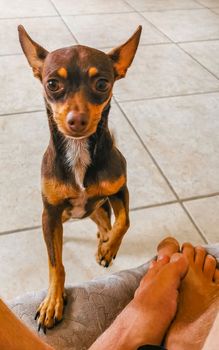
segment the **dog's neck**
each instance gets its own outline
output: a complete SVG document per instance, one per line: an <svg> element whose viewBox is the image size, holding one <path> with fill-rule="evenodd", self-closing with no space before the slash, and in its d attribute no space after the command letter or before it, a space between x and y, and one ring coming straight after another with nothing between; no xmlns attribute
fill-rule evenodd
<svg viewBox="0 0 219 350"><path fill-rule="evenodd" d="M67 140L66 138L66 149L65 160L66 164L73 172L75 176L75 181L76 183L83 192L84 188L84 185L83 185L85 173L86 173L87 168L91 163L91 159L89 151L89 146L88 139L82 139L80 140L68 138Z"/></svg>
<svg viewBox="0 0 219 350"><path fill-rule="evenodd" d="M59 131L53 117L51 109L47 103L46 104L50 130L50 146L53 150L55 155L54 160L62 177L69 178L71 174L74 174L75 182L83 192L84 188L84 178L88 167L99 167L106 157L106 153L109 152L113 145L113 141L108 128L108 116L110 108L110 102L101 114L101 119L97 127L96 132L87 138L83 139L76 139L68 137Z"/></svg>

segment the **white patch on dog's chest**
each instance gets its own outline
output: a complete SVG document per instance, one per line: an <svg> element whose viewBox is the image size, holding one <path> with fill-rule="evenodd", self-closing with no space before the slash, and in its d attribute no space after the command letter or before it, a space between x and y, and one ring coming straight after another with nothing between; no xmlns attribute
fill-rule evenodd
<svg viewBox="0 0 219 350"><path fill-rule="evenodd" d="M88 140L67 139L66 144L66 153L65 155L66 159L66 163L71 169L75 179L76 185L78 185L79 189L77 197L69 200L72 206L69 212L72 218L81 218L85 215L87 211L86 209L86 205L88 201L88 195L85 188L83 183L85 174L87 169L91 162L88 144ZM93 209L94 209L100 206L104 203L105 199L101 199L96 202Z"/></svg>
<svg viewBox="0 0 219 350"><path fill-rule="evenodd" d="M68 139L66 143L66 164L71 168L74 175L76 184L77 184L82 192L85 190L83 183L87 167L89 166L91 162L88 144L87 140Z"/></svg>

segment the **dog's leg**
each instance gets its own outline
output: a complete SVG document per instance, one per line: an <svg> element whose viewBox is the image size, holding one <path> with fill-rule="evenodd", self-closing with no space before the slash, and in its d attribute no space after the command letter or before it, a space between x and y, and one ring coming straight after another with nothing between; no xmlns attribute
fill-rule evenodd
<svg viewBox="0 0 219 350"><path fill-rule="evenodd" d="M62 214L62 223L64 223L70 219L71 217L71 213L65 210L64 210Z"/></svg>
<svg viewBox="0 0 219 350"><path fill-rule="evenodd" d="M112 227L111 224L111 207L108 199L102 206L98 208L91 214L90 218L97 224L98 230L97 236L98 240L98 246L99 246L104 242L108 241L110 232ZM97 255L97 259L98 261L98 257Z"/></svg>
<svg viewBox="0 0 219 350"><path fill-rule="evenodd" d="M97 253L97 262L105 267L108 267L112 259L115 258L123 237L129 227L129 195L128 191L127 186L124 186L118 193L114 195L109 197L109 200L114 212L115 217L115 221L111 229L108 233L105 241L100 242Z"/></svg>
<svg viewBox="0 0 219 350"><path fill-rule="evenodd" d="M62 319L64 304L64 288L65 274L64 267L62 261L63 228L62 227L62 209L58 207L54 207L50 205L44 205L44 209L42 217L43 231L48 253L49 267L49 287L48 292L46 297L39 307L36 314L36 318L38 318L38 330L42 327L44 331L48 328L52 328L55 324Z"/></svg>

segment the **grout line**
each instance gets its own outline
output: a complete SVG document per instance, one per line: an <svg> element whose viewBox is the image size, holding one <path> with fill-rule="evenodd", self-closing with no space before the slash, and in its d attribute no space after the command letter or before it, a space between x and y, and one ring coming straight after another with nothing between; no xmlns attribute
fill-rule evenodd
<svg viewBox="0 0 219 350"><path fill-rule="evenodd" d="M21 229L17 229L5 231L0 232L0 236L12 234L17 233L28 231L38 229L42 227L41 225L36 225L38 226L26 227Z"/></svg>
<svg viewBox="0 0 219 350"><path fill-rule="evenodd" d="M68 31L71 35L72 37L76 42L78 45L78 41L77 39L72 32L68 26L59 12L53 1L54 0L49 0L51 4L52 5L59 16L64 25Z"/></svg>
<svg viewBox="0 0 219 350"><path fill-rule="evenodd" d="M219 43L219 38L217 39L206 39L200 40L182 41L175 42L173 41L163 42L145 43L141 43L140 42L139 47L152 46L171 45L175 45L175 46L183 44L198 43L202 42L206 43L209 42L218 41ZM13 53L6 53L0 54L0 57L15 56L19 56L24 54L21 52L15 52ZM108 50L112 49L112 46L96 46L95 48L99 50ZM72 35L72 31L70 34ZM56 17L59 18L59 16ZM194 59L193 56L192 58Z"/></svg>
<svg viewBox="0 0 219 350"><path fill-rule="evenodd" d="M174 204L178 204L178 201L176 200L171 200L173 201L162 202L164 203L151 204L143 206L135 207L131 208L130 211L131 212L147 209L155 208L169 205Z"/></svg>
<svg viewBox="0 0 219 350"><path fill-rule="evenodd" d="M148 148L145 144L142 139L133 125L130 121L123 109L120 105L116 99L115 98L115 102L121 112L130 126L134 132L135 134L138 138L143 147L148 154L151 159L158 169L160 173L165 180L175 197L179 202L178 194L177 196L177 194L169 181L164 173L160 167L152 154Z"/></svg>
<svg viewBox="0 0 219 350"><path fill-rule="evenodd" d="M142 15L139 11L136 12L144 18L145 18L148 23L149 23L157 30L169 40L173 43L182 51L186 54L193 60L197 63L210 74L216 78L218 80L219 78L207 68L197 60L191 55L187 52L180 46L179 46L178 42L173 41L168 35L161 30L155 25L147 18Z"/></svg>
<svg viewBox="0 0 219 350"><path fill-rule="evenodd" d="M136 10L131 9L126 11L110 12L102 12L90 13L86 13L70 14L60 14L60 16L65 17L79 17L88 16L103 15L101 16L108 15L112 15L116 14L114 15L121 14L129 14L136 13Z"/></svg>
<svg viewBox="0 0 219 350"><path fill-rule="evenodd" d="M69 27L68 24L67 24L62 16L60 16L61 19L66 28L69 32L74 40L75 40L76 44L79 44L79 41L78 40Z"/></svg>
<svg viewBox="0 0 219 350"><path fill-rule="evenodd" d="M135 102L146 101L155 100L171 98L183 97L201 95L214 94L218 94L219 92L219 90L215 90L213 91L201 92L197 92L185 94L171 95L162 96L156 97L136 98L137 99L125 100L114 97L117 99L118 103L128 103Z"/></svg>
<svg viewBox="0 0 219 350"><path fill-rule="evenodd" d="M202 4L197 0L192 0L194 1L198 4L204 7L203 8L203 9L207 9L211 11L211 8L206 5Z"/></svg>
<svg viewBox="0 0 219 350"><path fill-rule="evenodd" d="M195 196L191 197L182 198L181 201L184 202L193 201L201 199L209 198L219 196L219 192L215 192L215 193L200 195Z"/></svg>
<svg viewBox="0 0 219 350"><path fill-rule="evenodd" d="M196 59L190 54L181 47L178 43L178 42L173 41L168 35L161 30L155 25L147 18L143 16L144 15L137 11L137 13L138 13L144 18L157 30L162 34L166 36L165 37L173 43L182 51L186 54L193 60L198 64L210 74L216 78L218 81L219 79L219 78L206 67L200 62ZM204 6L204 8L202 10L206 8ZM199 10L201 10L200 8Z"/></svg>
<svg viewBox="0 0 219 350"><path fill-rule="evenodd" d="M187 209L184 204L180 201L181 206L184 211L185 212L192 223L194 227L195 227L202 239L203 239L204 243L209 244L209 242L206 236L204 231L199 226L196 222L195 220Z"/></svg>
<svg viewBox="0 0 219 350"><path fill-rule="evenodd" d="M205 66L199 61L195 58L188 52L182 47L176 43L176 46L182 51L186 54L198 64L205 70L215 78L218 80L219 80L219 77L218 77Z"/></svg>
<svg viewBox="0 0 219 350"><path fill-rule="evenodd" d="M0 21L9 20L27 19L42 18L48 18L46 17L52 18L56 17L57 19L58 15L39 15L37 16L26 16L22 17L24 16L16 17L10 17L0 18Z"/></svg>
<svg viewBox="0 0 219 350"><path fill-rule="evenodd" d="M204 5L198 2L200 1L197 0L192 0L199 5L203 6L204 9L205 7L205 5Z"/></svg>
<svg viewBox="0 0 219 350"><path fill-rule="evenodd" d="M154 100L165 99L170 98L168 99L179 97L183 97L201 95L213 94L217 94L219 93L219 89L218 91L211 91L196 93L187 94L183 95L173 95L165 96L153 97L143 98L128 100L118 100L118 98L116 99L114 95L113 97L115 104L116 102L115 101L120 104L127 103L146 101ZM42 109L26 111L22 111L5 113L0 114L0 118L2 117L9 116L13 116L25 114L37 113L41 112L45 112L45 110L43 107Z"/></svg>
<svg viewBox="0 0 219 350"><path fill-rule="evenodd" d="M129 6L130 10L119 11L113 12L108 12L82 13L62 14L59 13L56 7L52 2L52 4L55 9L57 13L58 14L50 15L43 15L29 16L9 17L0 17L0 21L8 20L27 19L41 18L52 17L50 18L57 17L72 17L70 16L78 17L82 16L103 15L111 15L115 14L132 13L153 12L163 12L182 11L203 10L208 9L213 12L213 10L219 8L219 6L217 7L210 8L201 4L197 3L202 6L204 7L200 8L190 8L184 9L186 8L158 9L146 9L138 10L134 8L131 4L124 0L125 4ZM216 15L217 13L214 12Z"/></svg>
<svg viewBox="0 0 219 350"><path fill-rule="evenodd" d="M20 115L24 114L37 113L45 111L45 109L41 109L37 110L23 111L7 113L0 114L0 118L2 117L9 116L13 116Z"/></svg>
<svg viewBox="0 0 219 350"><path fill-rule="evenodd" d="M208 241L203 231L202 230L196 223L179 197L177 193L172 185L159 165L151 152L145 144L133 125L132 124L129 119L126 115L122 108L119 104L115 98L115 102L121 112L137 137L143 147L157 168L163 178L169 187L176 199L187 216L190 220L193 225L196 229L199 234L207 245Z"/></svg>
<svg viewBox="0 0 219 350"><path fill-rule="evenodd" d="M130 5L136 12L137 13L143 18L145 22L149 24L154 28L156 29L156 31L160 33L160 34L168 39L168 41L172 42L172 40L158 28L151 22L146 18L145 18L141 12L137 10L132 6ZM124 1L127 3L127 1L125 0Z"/></svg>
<svg viewBox="0 0 219 350"><path fill-rule="evenodd" d="M155 42L153 43L139 43L139 47L146 46L151 46L166 45L172 45L175 43L165 42ZM106 49L104 50L112 49L112 46L97 46L94 48L102 50Z"/></svg>
<svg viewBox="0 0 219 350"><path fill-rule="evenodd" d="M178 45L182 44L193 43L208 42L219 41L219 36L218 38L212 39L198 39L194 40L180 41L175 42L175 44L179 44Z"/></svg>
<svg viewBox="0 0 219 350"><path fill-rule="evenodd" d="M0 57L4 57L13 56L21 56L22 54L22 52L18 53L14 53L4 54L0 54Z"/></svg>
<svg viewBox="0 0 219 350"><path fill-rule="evenodd" d="M219 7L214 7L216 8L209 8L210 11L216 15L219 15L219 13L214 11L215 10L219 9Z"/></svg>
<svg viewBox="0 0 219 350"><path fill-rule="evenodd" d="M203 42L205 43L209 42L218 41L219 43L219 38L217 39L202 39L198 40L182 41L175 42L173 41L163 42L145 43L141 43L140 42L139 47L152 46L170 45L174 46L173 45L177 46L182 44L199 43ZM14 56L23 55L23 53L21 52L17 52L13 53L6 53L0 54L0 57ZM112 49L112 46L96 46L95 48L99 50L108 50ZM61 17L57 16L55 17L59 18ZM72 31L70 34L72 35ZM194 59L193 56L192 58Z"/></svg>
<svg viewBox="0 0 219 350"><path fill-rule="evenodd" d="M154 10L142 10L138 12L145 12L149 13L154 12L158 13L157 12L161 13L162 11L162 13L178 11L195 11L206 10L206 8L204 7L200 8L174 8L170 9Z"/></svg>
<svg viewBox="0 0 219 350"><path fill-rule="evenodd" d="M171 45L174 43L166 42L157 42L155 43L146 43L138 45L140 46L149 46L166 45ZM24 54L21 52L16 52L14 53L10 53L0 54L0 57L17 56L20 56ZM111 50L112 48L112 46L106 47L108 46L96 46L95 48L99 50ZM75 40L76 42L76 38L73 37ZM71 35L72 37L72 32L70 33ZM57 16L57 18L61 18L59 17ZM67 30L70 31L70 29ZM183 41L182 43L184 43ZM78 41L77 42L78 44Z"/></svg>
<svg viewBox="0 0 219 350"><path fill-rule="evenodd" d="M195 0L193 1L198 5L203 7L187 8L183 8L179 9L181 8L164 9L144 9L140 10L136 9L133 5L129 4L129 2L125 0L122 0L132 8L136 10L136 12L159 12L176 11L181 11L186 10L184 11L195 10L201 10L205 9L205 6L199 3Z"/></svg>
<svg viewBox="0 0 219 350"><path fill-rule="evenodd" d="M176 200L174 201L175 200L171 201L170 201L157 204L153 204L144 206L136 207L130 209L130 212L147 209L164 206L174 204L178 203L177 202ZM9 230L0 232L0 236L11 234L18 233L26 231L38 229L42 227L42 225L38 225L36 226L26 227L19 229ZM69 223L74 221L72 221L70 219ZM76 219L76 221L79 221L79 219Z"/></svg>
<svg viewBox="0 0 219 350"><path fill-rule="evenodd" d="M219 43L219 38L217 39L209 39L185 41L180 41L176 42L172 41L164 42L144 43L140 43L139 46L139 47L152 46L171 45L175 45L175 46L183 44L198 43L202 42L206 43L209 42L218 41ZM19 56L24 54L21 52L16 52L14 53L10 53L0 54L0 57L15 56ZM96 46L95 48L99 50L111 50L112 48L112 46ZM72 35L72 31L70 34ZM56 17L59 18L59 16ZM192 58L194 59L193 56Z"/></svg>
<svg viewBox="0 0 219 350"><path fill-rule="evenodd" d="M130 209L130 212L132 212L149 209L158 208L174 204L180 204L178 199L154 204L151 204L143 206L134 207ZM25 228L11 230L5 231L0 232L0 236L17 233L29 231L37 229L39 229L43 226L40 225L36 225L38 226L24 227ZM203 195L181 199L182 202L184 202L213 197L215 196L219 196L219 192L215 192L215 193ZM184 209L196 228L197 228L197 226L189 212L187 212L187 208L184 207L184 203L182 203ZM204 234L201 234L201 235L206 244L208 241Z"/></svg>

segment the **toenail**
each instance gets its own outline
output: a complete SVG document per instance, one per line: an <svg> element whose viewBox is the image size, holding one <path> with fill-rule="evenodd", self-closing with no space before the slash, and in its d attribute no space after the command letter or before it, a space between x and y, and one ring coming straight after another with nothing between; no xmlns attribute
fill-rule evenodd
<svg viewBox="0 0 219 350"><path fill-rule="evenodd" d="M182 258L183 255L180 253L177 253L173 254L171 258L171 262L175 262Z"/></svg>
<svg viewBox="0 0 219 350"><path fill-rule="evenodd" d="M184 244L183 242L182 248L187 247L191 247L192 246L189 242L185 242Z"/></svg>
<svg viewBox="0 0 219 350"><path fill-rule="evenodd" d="M165 255L158 255L157 260L158 261L164 259Z"/></svg>
<svg viewBox="0 0 219 350"><path fill-rule="evenodd" d="M194 246L190 243L188 242L184 242L186 243L183 243L182 248L182 252L185 248L186 250L187 248L195 250Z"/></svg>
<svg viewBox="0 0 219 350"><path fill-rule="evenodd" d="M213 261L217 261L215 257L209 254L207 254L207 258Z"/></svg>
<svg viewBox="0 0 219 350"><path fill-rule="evenodd" d="M204 247L200 246L196 246L195 249L198 250L205 251Z"/></svg>

